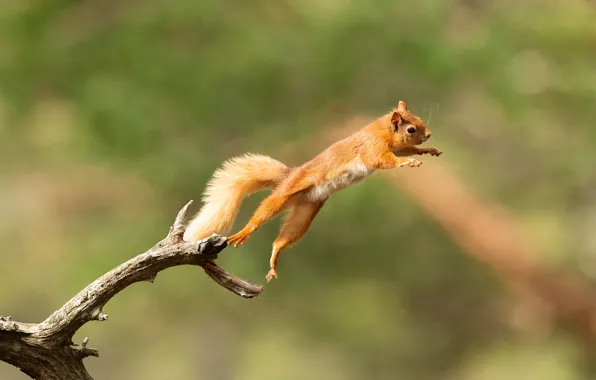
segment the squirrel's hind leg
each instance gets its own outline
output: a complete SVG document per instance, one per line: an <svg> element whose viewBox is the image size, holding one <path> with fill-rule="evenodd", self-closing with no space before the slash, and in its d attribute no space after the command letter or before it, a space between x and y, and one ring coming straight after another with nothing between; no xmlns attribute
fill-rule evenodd
<svg viewBox="0 0 596 380"><path fill-rule="evenodd" d="M280 252L299 240L304 236L315 217L325 202L313 202L299 203L294 204L285 219L280 232L273 244L272 254L270 260L270 269L266 277L268 282L275 277L277 279L277 272L276 268Z"/></svg>
<svg viewBox="0 0 596 380"><path fill-rule="evenodd" d="M263 200L256 210L251 218L243 229L237 233L231 236L227 240L228 244L233 245L237 247L245 243L251 234L259 228L259 226L275 216L288 205L288 197L274 193L270 195L270 196Z"/></svg>

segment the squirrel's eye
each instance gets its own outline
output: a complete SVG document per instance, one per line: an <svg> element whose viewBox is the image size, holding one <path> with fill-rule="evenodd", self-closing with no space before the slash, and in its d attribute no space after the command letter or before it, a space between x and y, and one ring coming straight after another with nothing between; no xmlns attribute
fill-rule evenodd
<svg viewBox="0 0 596 380"><path fill-rule="evenodd" d="M409 127L407 130L408 133L411 134L412 134L416 132L416 128L414 127Z"/></svg>

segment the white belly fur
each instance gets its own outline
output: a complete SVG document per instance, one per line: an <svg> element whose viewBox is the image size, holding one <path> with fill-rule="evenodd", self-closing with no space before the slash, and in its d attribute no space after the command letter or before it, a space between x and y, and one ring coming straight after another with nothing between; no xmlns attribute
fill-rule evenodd
<svg viewBox="0 0 596 380"><path fill-rule="evenodd" d="M338 174L337 174L309 190L307 197L312 201L322 201L327 199L333 193L353 184L361 181L375 172L375 169L370 169L358 159L357 159L347 164Z"/></svg>

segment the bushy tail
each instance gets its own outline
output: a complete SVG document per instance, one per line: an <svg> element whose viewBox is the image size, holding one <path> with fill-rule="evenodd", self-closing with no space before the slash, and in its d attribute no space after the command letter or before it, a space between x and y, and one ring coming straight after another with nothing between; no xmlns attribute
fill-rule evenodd
<svg viewBox="0 0 596 380"><path fill-rule="evenodd" d="M187 227L183 238L188 241L197 241L215 234L224 235L229 232L234 222L243 199L248 195L264 188L274 188L288 175L289 169L286 165L268 156L255 154L248 154L227 160L220 169L216 170L209 182L203 195L203 207Z"/></svg>

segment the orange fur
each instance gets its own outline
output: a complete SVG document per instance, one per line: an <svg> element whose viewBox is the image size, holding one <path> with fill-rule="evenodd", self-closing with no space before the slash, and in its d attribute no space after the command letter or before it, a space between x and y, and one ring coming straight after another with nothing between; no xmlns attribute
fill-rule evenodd
<svg viewBox="0 0 596 380"><path fill-rule="evenodd" d="M267 156L252 154L245 155L228 160L214 174L208 184L202 198L204 205L199 212L188 225L183 238L189 241L197 241L215 234L226 234L231 228L236 217L242 201L248 195L264 188L275 188L286 176L290 169L282 163Z"/></svg>
<svg viewBox="0 0 596 380"><path fill-rule="evenodd" d="M408 111L405 103L400 101L397 108L382 116L352 135L335 143L309 161L299 167L289 168L280 162L263 155L248 155L228 161L216 172L209 183L203 199L205 204L199 213L191 222L184 236L185 240L199 240L215 233L225 235L233 223L243 198L252 192L265 188L273 188L273 192L260 204L244 228L228 238L228 243L237 246L244 244L249 237L261 225L285 209L290 210L278 236L273 244L268 281L277 276L276 268L279 253L302 238L326 200L335 192L361 181L379 169L389 169L406 166L417 167L423 163L407 156L427 154L438 156L443 154L435 148L422 148L416 147L430 138L430 131L420 118Z"/></svg>

